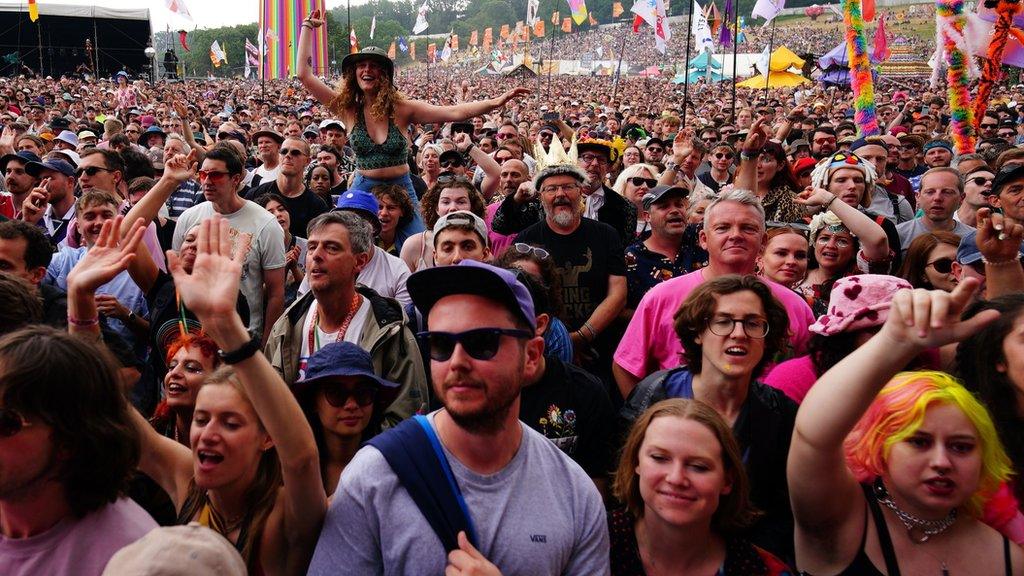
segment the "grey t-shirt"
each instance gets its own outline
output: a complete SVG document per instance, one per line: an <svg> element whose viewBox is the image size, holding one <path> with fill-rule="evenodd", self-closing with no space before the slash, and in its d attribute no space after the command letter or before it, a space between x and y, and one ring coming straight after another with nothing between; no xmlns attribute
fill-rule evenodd
<svg viewBox="0 0 1024 576"><path fill-rule="evenodd" d="M520 448L507 467L487 477L472 472L445 450L477 531L477 548L507 576L609 575L609 539L606 517L600 496L588 475L547 439L520 422L523 432ZM447 560L443 545L378 450L369 446L362 448L344 470L326 518L308 575L443 575Z"/></svg>
<svg viewBox="0 0 1024 576"><path fill-rule="evenodd" d="M285 267L284 233L277 221L269 212L253 202L244 199L243 207L233 213L221 215L230 223L233 246L239 235L251 235L251 247L243 267L240 289L248 304L250 312L249 330L255 334L265 333L263 322L265 310L263 283L263 271ZM185 234L194 226L215 213L213 202L205 201L188 209L178 218L173 237L173 249L180 250Z"/></svg>
<svg viewBox="0 0 1024 576"><path fill-rule="evenodd" d="M897 231L899 235L901 243L901 249L904 255L905 255L912 241L916 238L931 231L923 223L923 217L919 217L897 225ZM975 230L973 227L955 220L955 228L951 231L961 237L968 233Z"/></svg>

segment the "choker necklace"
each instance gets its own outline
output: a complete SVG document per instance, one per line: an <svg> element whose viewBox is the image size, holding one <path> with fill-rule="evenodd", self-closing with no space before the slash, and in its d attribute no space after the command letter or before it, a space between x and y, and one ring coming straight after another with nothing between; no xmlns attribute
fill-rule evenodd
<svg viewBox="0 0 1024 576"><path fill-rule="evenodd" d="M942 533L949 529L955 522L957 518L957 509L951 510L947 516L939 520L925 520L899 508L892 499L882 481L879 477L874 484L873 489L876 500L891 510L903 524L907 530L908 536L914 543L919 544L924 543L934 536Z"/></svg>

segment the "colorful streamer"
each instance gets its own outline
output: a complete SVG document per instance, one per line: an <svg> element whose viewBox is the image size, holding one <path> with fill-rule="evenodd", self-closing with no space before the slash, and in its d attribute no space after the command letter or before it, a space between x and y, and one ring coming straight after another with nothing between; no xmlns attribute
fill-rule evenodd
<svg viewBox="0 0 1024 576"><path fill-rule="evenodd" d="M987 108L994 84L998 81L1009 35L1013 26L1013 20L1021 11L1021 5L1020 0L986 0L985 6L994 10L997 15L987 53L982 65L982 73L975 96L973 113L974 127L977 130ZM1023 36L1019 30L1014 30L1015 37L1021 42Z"/></svg>
<svg viewBox="0 0 1024 576"><path fill-rule="evenodd" d="M861 8L860 0L842 0L846 41L851 85L854 96L855 123L860 137L879 135L879 128L875 111L873 81Z"/></svg>
<svg viewBox="0 0 1024 576"><path fill-rule="evenodd" d="M952 135L954 151L957 155L975 152L975 137L968 85L970 81L969 69L973 67L969 50L964 34L966 20L964 14L964 0L936 0L936 28L941 39L947 70L948 101L951 112L950 124Z"/></svg>
<svg viewBox="0 0 1024 576"><path fill-rule="evenodd" d="M298 42L302 21L315 10L320 10L320 14L325 14L325 0L261 0L260 17L259 25L264 42L264 53L261 59L261 77L267 79L279 79L293 77L297 70L297 59ZM315 76L328 74L327 27L326 23L313 31L312 69Z"/></svg>

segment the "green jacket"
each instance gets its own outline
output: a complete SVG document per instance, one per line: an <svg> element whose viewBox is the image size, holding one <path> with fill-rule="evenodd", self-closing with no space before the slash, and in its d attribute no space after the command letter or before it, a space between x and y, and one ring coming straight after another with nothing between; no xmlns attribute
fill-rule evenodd
<svg viewBox="0 0 1024 576"><path fill-rule="evenodd" d="M383 427L388 428L417 413L426 411L427 399L427 382L421 355L413 334L407 326L405 316L400 304L395 300L381 296L369 287L357 285L357 292L369 300L371 311L361 331L359 345L370 353L375 372L381 377L401 384L400 396L386 409ZM299 366L305 317L315 301L312 292L308 292L289 306L273 326L266 345L265 355L290 387L299 378Z"/></svg>

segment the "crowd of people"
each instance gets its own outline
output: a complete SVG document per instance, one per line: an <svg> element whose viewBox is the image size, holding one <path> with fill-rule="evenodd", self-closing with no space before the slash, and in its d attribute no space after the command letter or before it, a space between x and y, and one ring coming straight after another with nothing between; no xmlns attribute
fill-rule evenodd
<svg viewBox="0 0 1024 576"><path fill-rule="evenodd" d="M879 136L857 136L850 93L816 87L750 91L699 83L688 90L655 78L464 79L451 71L400 70L376 47L348 55L336 82L316 78L305 63L316 14L303 21L297 80L259 85L237 81L134 83L127 79L0 77L0 572L13 575L224 574L725 574L1024 574L1024 401L1024 86L997 85L970 154L953 149L948 98L918 80L878 87Z"/></svg>

